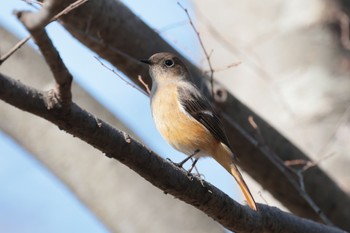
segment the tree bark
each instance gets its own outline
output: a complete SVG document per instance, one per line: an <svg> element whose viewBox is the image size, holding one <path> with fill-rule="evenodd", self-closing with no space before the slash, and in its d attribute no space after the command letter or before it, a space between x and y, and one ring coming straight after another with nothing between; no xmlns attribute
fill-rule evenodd
<svg viewBox="0 0 350 233"><path fill-rule="evenodd" d="M266 122L228 92L227 98L224 102L218 103L229 139L236 151L240 161L239 165L276 198L295 214L312 219L319 219L319 217L303 197L297 180L288 168L284 167L283 160L311 160L307 156ZM150 80L145 67L136 61L140 58L147 58L154 53L162 51L176 52L155 32L144 23L120 2L107 0L103 1L90 1L84 6L68 15L61 20L69 32L88 47L110 62L143 88L136 79L140 73L150 87ZM347 194L325 173L319 167L315 167L307 173L305 180L305 187L310 197L323 212L337 225L350 230L350 224L347 220L350 216L350 208L343 208L343 206L350 206L350 200ZM195 66L187 62L196 83L205 90L203 75ZM249 116L253 117L258 126L261 133L257 133L248 121ZM326 195L319 194L333 193L332 200Z"/></svg>
<svg viewBox="0 0 350 233"><path fill-rule="evenodd" d="M79 139L71 136L63 131L59 131L56 125L34 115L17 109L0 100L0 110L1 116L0 129L15 140L22 147L30 153L60 179L103 223L111 232L176 232L181 231L186 232L190 231L196 233L207 231L218 233L223 233L224 229L216 222L197 209L175 199L171 195L166 195L127 167L115 160L102 156L102 153ZM15 77L24 83L33 87L44 90L51 86L53 78L42 56L29 46L25 45L0 66L0 70L2 74ZM74 100L82 107L94 115L97 115L114 126L136 137L134 133L99 103L88 93L83 89L73 82L72 91ZM0 51L8 51L19 39L0 28L1 41L0 46ZM157 216L157 224L149 224Z"/></svg>
<svg viewBox="0 0 350 233"><path fill-rule="evenodd" d="M313 232L317 233L328 232L344 232L339 229L317 223L310 220L306 220L265 205L259 204L260 211L256 212L252 210L247 206L243 207L218 189L206 182L201 181L195 177L188 177L186 172L180 169L164 159L155 154L144 146L133 139L126 133L115 129L103 121L82 109L74 103L67 109L58 104L48 108L49 98L50 92L42 92L38 91L10 78L0 74L0 98L6 102L20 109L27 111L43 118L55 124L61 129L83 140L101 151L107 156L118 160L128 166L154 185L161 189L166 193L169 193L201 210L220 223L228 229L238 232Z"/></svg>

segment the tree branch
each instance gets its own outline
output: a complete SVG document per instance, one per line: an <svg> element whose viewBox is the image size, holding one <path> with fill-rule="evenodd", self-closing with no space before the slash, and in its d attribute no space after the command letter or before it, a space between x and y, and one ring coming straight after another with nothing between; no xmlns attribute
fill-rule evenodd
<svg viewBox="0 0 350 233"><path fill-rule="evenodd" d="M177 3L181 9L183 9L187 17L192 28L196 35L203 52L207 61L209 67L210 73L210 77L209 75L211 94L212 98L216 97L215 96L214 91L214 70L211 63L210 58L210 57L212 53L208 53L205 47L199 32L196 28L188 12L187 8L186 8L179 2L177 2Z"/></svg>
<svg viewBox="0 0 350 233"><path fill-rule="evenodd" d="M26 37L20 41L11 49L6 53L3 55L1 55L0 60L0 65L2 65L2 63L8 59L13 54L19 49L28 41L30 40L31 36L28 36Z"/></svg>
<svg viewBox="0 0 350 233"><path fill-rule="evenodd" d="M301 216L319 220L318 216L300 194L298 188L294 185L295 181L290 179L286 172L287 168L277 165L273 157L275 154L280 161L301 159L310 160L307 156L268 124L228 92L227 98L225 102L219 104L225 126L230 141L238 155L241 167L246 171L277 199L293 212ZM146 83L151 84L146 68L136 62L137 58L144 58L161 51L167 51L177 53L160 36L144 23L120 2L109 0L99 1L91 0L81 8L62 18L63 24L72 35L123 72L142 88L137 79L138 75L144 77ZM322 171L318 166L305 173L305 188L312 199L334 224L350 230L350 209L343 206L350 206L350 199L329 176ZM193 64L187 63L194 78L199 87L203 87L204 83L202 73ZM248 122L249 115L253 117L261 132L266 145L261 145L254 130ZM328 193L333 193L330 200ZM272 157L270 150L274 153Z"/></svg>
<svg viewBox="0 0 350 233"><path fill-rule="evenodd" d="M17 15L17 17L22 17L22 22L26 27L30 31L34 31L38 28L44 28L47 24L56 20L63 15L68 13L86 2L88 0L78 0L69 5L64 9L60 12L54 16L55 9L56 10L61 9L55 4L46 4L44 8L41 8L39 12L35 14L27 12L15 12ZM14 47L5 54L0 57L0 65L10 57L14 53L24 45L32 37L29 35L17 43ZM48 10L51 6L54 10ZM26 15L30 15L27 19ZM37 2L36 3L43 5L41 3ZM57 3L62 5L63 3ZM24 13L24 16L21 14Z"/></svg>
<svg viewBox="0 0 350 233"><path fill-rule="evenodd" d="M47 108L48 92L41 92L27 86L15 80L0 74L0 98L6 102L22 110L27 111L43 118L55 124L61 129L83 140L103 152L107 156L118 160L126 165L157 187L170 194L201 210L230 230L241 232L313 232L317 233L330 232L344 232L339 229L323 225L309 220L303 219L281 211L275 208L260 204L259 205L260 212L255 212L251 210L246 206L242 206L230 198L211 184L204 182L204 187L199 179L187 176L185 171L178 168L152 152L144 146L133 139L125 133L115 129L106 123L87 112L74 103L71 104L68 112L63 112L61 108L55 105L51 110Z"/></svg>

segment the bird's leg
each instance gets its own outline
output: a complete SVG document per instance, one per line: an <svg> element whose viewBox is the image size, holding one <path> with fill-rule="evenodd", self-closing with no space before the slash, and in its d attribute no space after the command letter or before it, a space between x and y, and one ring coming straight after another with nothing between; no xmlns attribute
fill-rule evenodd
<svg viewBox="0 0 350 233"><path fill-rule="evenodd" d="M168 160L170 161L175 165L181 168L182 168L185 163L194 156L201 150L198 149L193 152L195 153L193 153L186 158L182 161L179 163L172 162L169 158ZM192 167L191 170L193 169Z"/></svg>
<svg viewBox="0 0 350 233"><path fill-rule="evenodd" d="M193 162L192 163L191 167L190 168L187 172L190 174L195 166L199 159L200 158L195 158Z"/></svg>
<svg viewBox="0 0 350 233"><path fill-rule="evenodd" d="M193 176L196 176L199 180L200 181L203 188L207 188L209 192L210 190L209 191L208 187L206 187L204 183L204 179L203 179L201 174L200 174L198 170L195 166L199 159L199 158L194 159L196 160L192 160L192 164L191 168L186 172L188 172L188 176L191 176L192 178L192 173L191 173L194 168L195 168L196 172L195 170L196 174Z"/></svg>

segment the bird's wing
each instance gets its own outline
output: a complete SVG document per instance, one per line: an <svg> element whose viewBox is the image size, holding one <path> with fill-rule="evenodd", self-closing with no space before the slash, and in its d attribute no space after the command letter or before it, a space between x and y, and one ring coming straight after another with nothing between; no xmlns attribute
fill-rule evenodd
<svg viewBox="0 0 350 233"><path fill-rule="evenodd" d="M177 90L178 90L179 98L181 104L186 112L191 115L194 119L201 123L207 129L211 132L214 137L223 143L230 148L231 148L220 121L217 114L207 100L201 95L199 91L195 86L191 85L185 85L183 86L179 86Z"/></svg>

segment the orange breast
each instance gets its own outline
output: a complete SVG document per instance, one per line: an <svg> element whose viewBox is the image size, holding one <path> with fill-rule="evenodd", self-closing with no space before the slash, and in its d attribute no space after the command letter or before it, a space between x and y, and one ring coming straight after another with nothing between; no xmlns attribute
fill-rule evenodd
<svg viewBox="0 0 350 233"><path fill-rule="evenodd" d="M212 155L219 143L204 126L189 115L185 111L179 104L177 89L175 84L166 84L166 86L159 86L157 91L152 98L152 114L157 128L163 137L176 149L188 155L199 149L198 156L203 156Z"/></svg>

